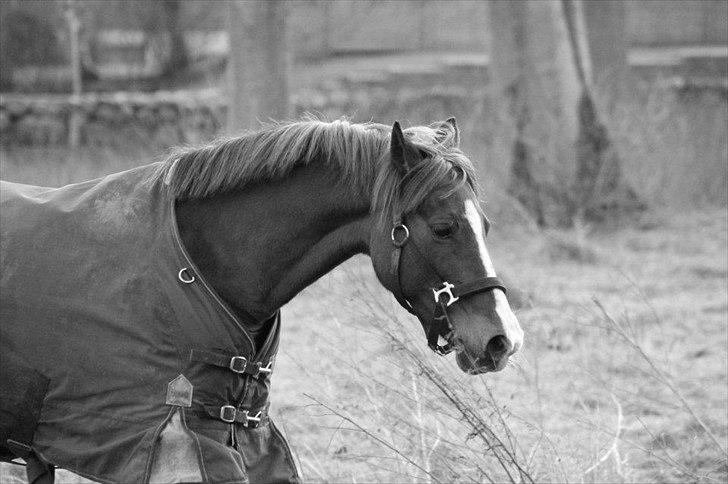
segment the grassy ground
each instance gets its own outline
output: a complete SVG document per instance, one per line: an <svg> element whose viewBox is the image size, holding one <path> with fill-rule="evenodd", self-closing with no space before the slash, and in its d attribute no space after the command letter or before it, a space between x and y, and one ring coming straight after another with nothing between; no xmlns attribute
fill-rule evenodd
<svg viewBox="0 0 728 484"><path fill-rule="evenodd" d="M522 223L514 224L501 206L490 238L495 262L515 286L523 291L517 312L527 335L524 349L513 365L501 373L475 377L462 375L451 358L439 358L427 350L421 328L377 285L367 258L355 258L318 282L285 307L282 343L273 383L272 414L288 436L305 480L325 482L472 482L495 481L606 482L726 481L728 474L725 450L728 446L728 353L728 213L725 208L705 208L688 212L653 211L627 227L607 232L583 227L568 231L537 231ZM3 151L1 155L0 176L15 181L56 186L151 161L141 150L121 154L97 151L67 152L60 150ZM20 482L18 467L0 467L0 482ZM76 477L61 471L59 482L80 482Z"/></svg>
<svg viewBox="0 0 728 484"><path fill-rule="evenodd" d="M315 285L288 307L273 401L308 479L335 482L448 481L510 480L480 437L491 429L513 454L501 460L519 464L535 481L644 482L715 480L721 482L728 478L725 453L727 432L726 323L728 312L725 209L682 215L652 216L636 227L605 234L531 233L501 226L493 233L494 259L530 298L518 313L527 336L525 348L516 365L500 374L477 377L460 376L452 361L442 361L423 350L424 340L417 326L376 287L364 260L354 261ZM447 394L460 395L482 418L486 428L475 427ZM421 365L443 374L448 392L436 386ZM417 353L414 359L385 334L392 331Z"/></svg>

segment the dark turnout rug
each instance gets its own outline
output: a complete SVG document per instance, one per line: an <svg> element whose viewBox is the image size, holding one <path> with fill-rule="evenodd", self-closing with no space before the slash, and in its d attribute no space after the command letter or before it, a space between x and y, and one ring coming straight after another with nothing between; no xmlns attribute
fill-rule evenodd
<svg viewBox="0 0 728 484"><path fill-rule="evenodd" d="M201 480L219 482L296 481L297 473L286 442L267 416L270 370L278 347L279 313L273 314L266 342L257 352L243 326L198 273L181 244L174 216L174 204L161 181L151 175L158 166L149 166L58 189L2 183L0 355L0 457L7 460L25 454L102 482L145 482L154 471L160 443L171 426L193 445Z"/></svg>

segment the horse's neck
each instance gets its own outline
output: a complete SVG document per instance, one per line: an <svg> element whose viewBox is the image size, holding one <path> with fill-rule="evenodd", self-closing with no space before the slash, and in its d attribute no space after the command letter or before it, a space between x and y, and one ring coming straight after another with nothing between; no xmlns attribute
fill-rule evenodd
<svg viewBox="0 0 728 484"><path fill-rule="evenodd" d="M234 310L260 320L269 316L304 288L337 265L355 254L367 251L369 224L369 202L335 181L336 177L320 168L310 167L297 169L283 180L251 186L241 191L213 198L178 203L177 216L182 239L190 255L208 281Z"/></svg>

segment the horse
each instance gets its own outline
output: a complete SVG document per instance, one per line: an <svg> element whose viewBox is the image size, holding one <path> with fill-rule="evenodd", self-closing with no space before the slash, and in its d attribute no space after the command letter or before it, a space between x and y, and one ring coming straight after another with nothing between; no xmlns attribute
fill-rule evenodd
<svg viewBox="0 0 728 484"><path fill-rule="evenodd" d="M2 205L0 321L0 458L26 460L29 482L52 482L55 465L100 482L298 482L300 478L287 443L267 414L270 379L274 369L280 329L280 308L306 287L354 254L368 254L379 282L422 324L428 346L440 356L453 352L459 369L472 375L502 370L523 344L523 332L507 301L505 284L498 278L484 241L491 225L481 209L475 167L459 147L460 135L455 119L414 127L305 118L298 121L267 124L258 130L196 148L177 149L165 160L93 180L55 189L3 182L0 191Z"/></svg>

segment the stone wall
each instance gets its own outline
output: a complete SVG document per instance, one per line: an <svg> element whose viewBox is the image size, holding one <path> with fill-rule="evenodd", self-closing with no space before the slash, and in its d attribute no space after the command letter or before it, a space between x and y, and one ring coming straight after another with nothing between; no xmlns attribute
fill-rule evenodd
<svg viewBox="0 0 728 484"><path fill-rule="evenodd" d="M159 148L186 143L194 144L211 139L223 133L226 112L225 97L215 89L202 90L159 91L152 93L131 92L85 95L73 103L68 96L0 94L0 142L4 145L22 145L45 146L67 144L71 113L76 109L81 115L81 143L86 145L123 148L131 143L140 143ZM464 116L477 111L482 113L485 94L482 90L444 84L385 86L376 81L346 86L345 82L326 88L313 88L293 94L296 116L311 113L330 119L348 115L359 121L374 119L387 123L397 119L410 123L429 123L436 119L444 119L455 113Z"/></svg>
<svg viewBox="0 0 728 484"><path fill-rule="evenodd" d="M4 145L25 145L44 146L67 144L71 113L75 110L81 114L81 141L84 145L121 147L136 143L162 148L183 143L195 144L222 135L226 117L226 96L216 88L174 91L89 93L74 101L67 95L35 94L29 95L10 93L0 94L0 143ZM386 70L364 76L354 75L327 79L321 83L297 88L292 96L296 117L308 112L330 119L348 115L357 121L375 120L385 122L399 120L407 124L421 124L455 115L462 121L478 124L477 131L488 139L493 124L489 118L492 114L487 93L487 68L483 60L476 62L452 62L438 69ZM663 78L660 82L679 93L692 96L713 93L724 101L728 101L728 80L722 75L708 79L674 76Z"/></svg>
<svg viewBox="0 0 728 484"><path fill-rule="evenodd" d="M218 101L219 95L210 91L189 91L167 92L160 91L152 94L133 92L119 92L111 94L87 94L74 102L69 96L55 95L24 95L8 94L0 95L0 138L4 144L44 146L67 143L71 114L74 110L80 112L82 144L109 146L126 142L150 142L156 144L174 143L209 136L218 131L224 115L222 103Z"/></svg>

